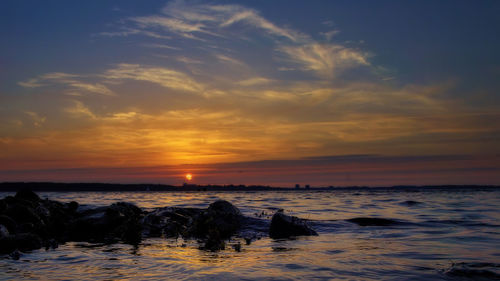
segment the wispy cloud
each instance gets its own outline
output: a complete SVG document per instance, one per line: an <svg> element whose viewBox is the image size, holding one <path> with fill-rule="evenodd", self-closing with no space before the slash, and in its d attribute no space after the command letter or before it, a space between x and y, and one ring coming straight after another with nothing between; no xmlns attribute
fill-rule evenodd
<svg viewBox="0 0 500 281"><path fill-rule="evenodd" d="M40 127L45 123L47 119L45 116L41 116L41 115L35 112L29 111L25 111L24 113L28 115L32 120L34 126L36 127Z"/></svg>
<svg viewBox="0 0 500 281"><path fill-rule="evenodd" d="M271 79L270 79L262 77L255 77L253 78L247 79L236 82L236 84L243 86L250 86L265 85L275 82Z"/></svg>
<svg viewBox="0 0 500 281"><path fill-rule="evenodd" d="M143 44L142 46L150 48L169 49L172 50L181 50L180 48L164 44Z"/></svg>
<svg viewBox="0 0 500 281"><path fill-rule="evenodd" d="M332 38L339 33L341 32L338 30L329 30L331 31L324 32L320 32L320 34L324 36L327 41L331 41Z"/></svg>
<svg viewBox="0 0 500 281"><path fill-rule="evenodd" d="M104 78L110 80L124 80L126 79L140 81L145 81L155 83L167 88L196 92L203 91L203 86L186 74L171 69L158 67L148 67L135 64L118 64L115 68L107 70L102 76Z"/></svg>
<svg viewBox="0 0 500 281"><path fill-rule="evenodd" d="M92 119L97 119L97 117L88 107L83 104L83 102L76 100L72 100L72 105L65 108L64 107L64 111L74 117L84 117Z"/></svg>
<svg viewBox="0 0 500 281"><path fill-rule="evenodd" d="M328 44L312 43L307 45L297 46L287 46L279 48L281 51L288 55L292 62L302 65L304 70L310 70L315 72L324 77L333 77L340 72L347 69L359 66L367 66L371 64L368 61L368 54L363 52L336 44Z"/></svg>
<svg viewBox="0 0 500 281"><path fill-rule="evenodd" d="M72 74L59 72L54 72L52 73L47 73L39 76L39 77L30 79L26 81L18 82L18 85L29 88L34 88L57 84L65 86L77 91L80 90L90 93L94 93L109 96L115 96L116 94L104 85L99 83L91 83L83 81L83 77L79 75ZM74 92L69 92L74 95Z"/></svg>
<svg viewBox="0 0 500 281"><path fill-rule="evenodd" d="M124 27L122 31L108 32L101 32L100 35L113 37L118 36L127 36L140 34L150 36L156 38L163 38L165 32L179 35L186 38L195 39L201 39L198 35L204 34L209 36L222 37L222 29L241 23L257 29L262 30L267 34L275 37L288 39L293 42L300 42L308 40L309 36L287 27L281 27L261 16L258 11L239 5L224 5L202 4L192 1L169 1L159 14L153 15L129 18L128 20L135 25L132 27Z"/></svg>
<svg viewBox="0 0 500 281"><path fill-rule="evenodd" d="M244 66L246 66L247 65L243 62L237 59L230 57L226 55L220 54L215 54L215 57L220 61L228 63L235 65Z"/></svg>

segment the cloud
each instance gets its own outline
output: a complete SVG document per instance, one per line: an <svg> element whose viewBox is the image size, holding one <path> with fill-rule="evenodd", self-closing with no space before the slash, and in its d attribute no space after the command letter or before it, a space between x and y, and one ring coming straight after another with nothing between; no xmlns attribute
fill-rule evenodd
<svg viewBox="0 0 500 281"><path fill-rule="evenodd" d="M73 105L68 107L64 108L64 112L68 113L73 116L76 117L86 117L92 119L97 119L97 116L86 106L80 101L76 100L72 100Z"/></svg>
<svg viewBox="0 0 500 281"><path fill-rule="evenodd" d="M229 18L219 25L223 27L229 26L235 24L239 22L243 22L247 24L261 29L265 31L269 34L290 39L291 41L298 42L305 40L307 36L291 29L279 27L259 15L256 11L239 6L213 6L212 9L214 10L223 11Z"/></svg>
<svg viewBox="0 0 500 281"><path fill-rule="evenodd" d="M113 96L117 95L104 85L99 83L91 83L82 81L81 76L73 74L58 72L53 72L41 75L36 78L33 78L23 82L19 82L18 84L23 87L34 88L45 86L49 84L56 84L63 85L72 89L73 90L82 90L85 92L95 93L108 96ZM74 95L81 95L77 92L69 92L69 94Z"/></svg>
<svg viewBox="0 0 500 281"><path fill-rule="evenodd" d="M24 113L31 117L33 124L36 127L40 127L46 122L47 118L44 116L42 116L35 112L29 111L25 111Z"/></svg>
<svg viewBox="0 0 500 281"><path fill-rule="evenodd" d="M176 58L177 61L182 62L186 64L203 64L203 61L194 59L188 57L182 56L180 56Z"/></svg>
<svg viewBox="0 0 500 281"><path fill-rule="evenodd" d="M152 82L167 88L195 92L199 92L203 90L203 86L184 73L167 68L155 67L146 67L135 64L119 64L115 68L107 70L102 76L104 78L110 80L123 80L127 79L131 80Z"/></svg>
<svg viewBox="0 0 500 281"><path fill-rule="evenodd" d="M190 33L199 32L210 33L203 29L205 25L198 23L191 23L185 22L181 20L159 16L150 16L146 17L140 17L132 18L131 20L137 23L142 27L159 27L181 35L190 38L194 38Z"/></svg>
<svg viewBox="0 0 500 281"><path fill-rule="evenodd" d="M170 45L162 44L143 44L142 46L150 48L168 49L173 50L181 50L180 48L171 46Z"/></svg>
<svg viewBox="0 0 500 281"><path fill-rule="evenodd" d="M246 66L244 62L241 61L225 55L220 54L216 54L215 57L220 60L220 61L229 63L234 65L245 66Z"/></svg>
<svg viewBox="0 0 500 281"><path fill-rule="evenodd" d="M303 66L303 70L308 70L313 71L325 78L330 78L347 69L359 66L369 66L368 58L368 54L336 44L328 44L312 43L300 46L289 46L281 47L279 50L288 55L291 61Z"/></svg>
<svg viewBox="0 0 500 281"><path fill-rule="evenodd" d="M236 82L236 84L243 86L249 86L266 85L274 82L274 80L262 77L255 77L253 78L247 79Z"/></svg>
<svg viewBox="0 0 500 281"><path fill-rule="evenodd" d="M223 5L201 4L197 2L189 1L169 1L159 14L129 18L128 21L133 23L134 27L123 27L123 30L114 32L102 32L98 35L113 37L118 36L128 36L141 34L156 38L168 37L162 33L167 32L191 39L204 40L197 36L202 34L217 37L223 37L221 30L230 27L239 23L245 24L256 29L262 30L267 34L279 38L284 38L294 42L300 42L308 40L308 36L295 30L288 28L279 26L261 16L258 11L239 5Z"/></svg>
<svg viewBox="0 0 500 281"><path fill-rule="evenodd" d="M108 37L126 37L132 35L143 35L158 39L169 39L172 37L164 35L163 35L156 32L134 28L123 28L123 30L121 31L109 32L101 32L97 34L96 35Z"/></svg>
<svg viewBox="0 0 500 281"><path fill-rule="evenodd" d="M331 41L331 39L341 31L338 30L331 30L327 32L320 32L320 34L324 36L327 41Z"/></svg>
<svg viewBox="0 0 500 281"><path fill-rule="evenodd" d="M44 84L40 83L39 79L35 78L24 81L18 82L18 86L19 85L26 88L35 88L44 86Z"/></svg>

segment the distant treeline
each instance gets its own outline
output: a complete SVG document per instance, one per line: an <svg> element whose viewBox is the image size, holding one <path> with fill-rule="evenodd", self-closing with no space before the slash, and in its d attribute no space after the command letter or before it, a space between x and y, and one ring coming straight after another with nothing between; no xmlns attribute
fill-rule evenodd
<svg viewBox="0 0 500 281"><path fill-rule="evenodd" d="M405 191L447 190L486 190L499 189L500 186L462 185L443 185L421 186L401 186L379 187L356 186L338 187L333 186L325 187L289 188L252 185L248 186L242 185L191 185L187 184L180 186L157 184L122 184L100 183L65 183L43 182L5 182L0 184L0 191L17 191L27 189L34 191L70 192L79 191L97 192L102 191L194 191L282 191L286 190L301 191L317 191L340 190L367 191L381 191L385 190L394 191L398 190Z"/></svg>

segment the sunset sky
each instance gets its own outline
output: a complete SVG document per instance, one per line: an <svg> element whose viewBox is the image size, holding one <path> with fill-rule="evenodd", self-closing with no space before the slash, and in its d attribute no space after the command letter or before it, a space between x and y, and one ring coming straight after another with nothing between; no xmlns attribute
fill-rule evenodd
<svg viewBox="0 0 500 281"><path fill-rule="evenodd" d="M37 181L183 184L185 174L191 173L196 184L261 184L279 186L305 185L326 186L424 184L500 184L500 1L267 1L16 1L6 0L0 4L0 181Z"/></svg>

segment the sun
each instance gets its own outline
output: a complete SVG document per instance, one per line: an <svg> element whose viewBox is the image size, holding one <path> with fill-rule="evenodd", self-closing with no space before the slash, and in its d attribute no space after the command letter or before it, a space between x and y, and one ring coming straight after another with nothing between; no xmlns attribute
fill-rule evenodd
<svg viewBox="0 0 500 281"><path fill-rule="evenodd" d="M185 177L187 181L191 181L193 178L192 174L189 173L185 175Z"/></svg>

